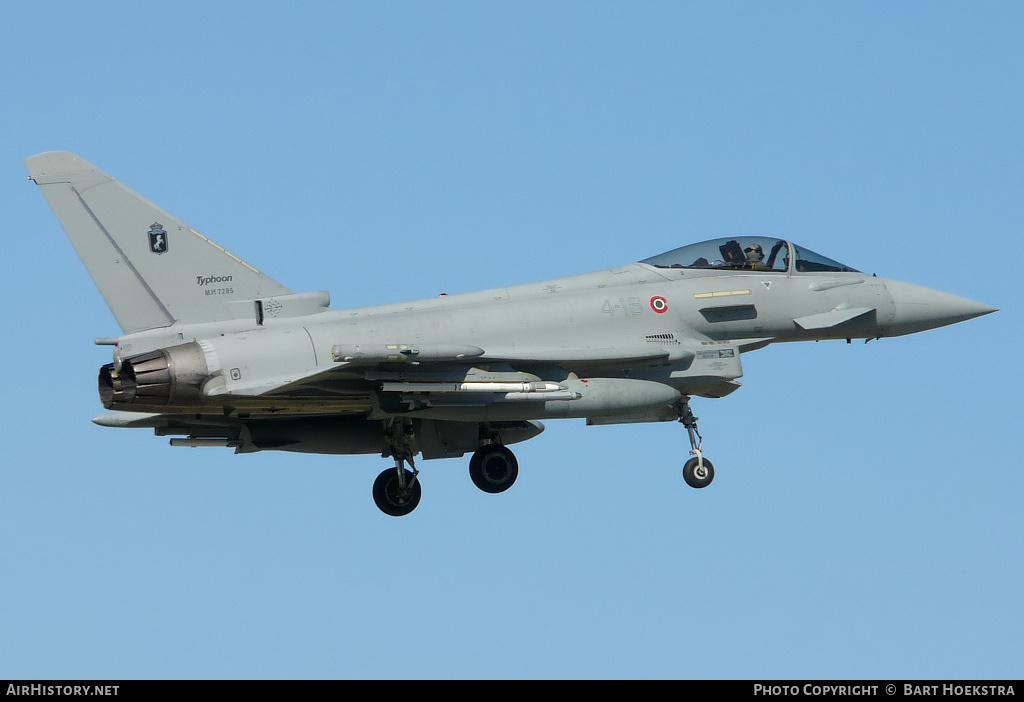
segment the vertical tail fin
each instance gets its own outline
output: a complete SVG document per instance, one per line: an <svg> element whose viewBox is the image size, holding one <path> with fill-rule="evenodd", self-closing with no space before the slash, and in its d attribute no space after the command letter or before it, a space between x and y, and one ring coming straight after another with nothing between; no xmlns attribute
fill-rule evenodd
<svg viewBox="0 0 1024 702"><path fill-rule="evenodd" d="M125 334L179 323L195 323L232 319L225 303L291 293L290 291L73 153L49 152L26 159L32 180L39 186Z"/></svg>

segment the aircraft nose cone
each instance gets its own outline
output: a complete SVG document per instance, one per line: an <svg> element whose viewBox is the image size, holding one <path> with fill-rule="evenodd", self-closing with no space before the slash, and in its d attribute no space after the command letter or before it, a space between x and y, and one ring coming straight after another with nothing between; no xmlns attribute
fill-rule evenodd
<svg viewBox="0 0 1024 702"><path fill-rule="evenodd" d="M885 286L893 300L895 309L890 332L897 335L911 333L956 323L997 311L997 309L969 299L929 288L899 281L885 280Z"/></svg>

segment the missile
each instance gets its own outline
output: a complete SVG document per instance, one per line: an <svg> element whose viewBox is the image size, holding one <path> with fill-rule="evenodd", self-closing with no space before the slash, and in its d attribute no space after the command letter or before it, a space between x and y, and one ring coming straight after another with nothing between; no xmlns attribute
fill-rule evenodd
<svg viewBox="0 0 1024 702"><path fill-rule="evenodd" d="M589 379L568 379L561 382L562 389L545 392L512 393L482 406L460 406L447 403L442 395L437 402L426 395L424 406L411 410L409 415L456 421L509 421L527 418L564 418L621 415L670 406L681 396L679 391L662 383L635 379L611 378L593 378ZM453 393L447 397L475 397L469 394L460 395Z"/></svg>
<svg viewBox="0 0 1024 702"><path fill-rule="evenodd" d="M484 393L518 393L522 394L541 393L550 393L567 390L565 386L554 382L500 382L470 381L468 382L436 382L432 383L410 382L384 382L381 389L385 392L412 392L457 393L467 392Z"/></svg>

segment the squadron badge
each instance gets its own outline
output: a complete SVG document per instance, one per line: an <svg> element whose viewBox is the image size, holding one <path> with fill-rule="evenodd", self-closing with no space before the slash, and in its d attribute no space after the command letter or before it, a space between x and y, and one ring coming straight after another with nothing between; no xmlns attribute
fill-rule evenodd
<svg viewBox="0 0 1024 702"><path fill-rule="evenodd" d="M159 223L155 223L150 226L149 235L149 243L151 251L156 254L162 254L168 252L168 237L167 233Z"/></svg>

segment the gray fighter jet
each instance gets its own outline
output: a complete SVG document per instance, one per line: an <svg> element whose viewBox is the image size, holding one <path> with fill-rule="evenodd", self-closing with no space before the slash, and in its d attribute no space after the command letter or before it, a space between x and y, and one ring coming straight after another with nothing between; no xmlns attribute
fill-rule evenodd
<svg viewBox="0 0 1024 702"><path fill-rule="evenodd" d="M538 436L548 418L585 418L588 425L679 420L685 426L692 452L682 474L690 486L702 489L714 479L714 465L704 456L690 397L720 398L739 388L741 354L777 342L898 336L951 324L996 311L991 307L943 292L868 275L791 242L773 237L738 236L689 245L617 268L539 283L358 309L331 310L328 292L294 293L74 154L54 151L27 159L31 179L41 188L124 333L95 343L113 347L113 361L99 368L99 396L109 412L92 420L103 427L148 427L175 446L230 446L238 453L272 450L334 454L380 454L396 462L380 474L372 488L377 507L393 517L410 513L420 501L421 485L414 459L457 457L471 451L469 477L484 492L501 493L516 481L519 465L508 445Z"/></svg>

